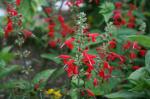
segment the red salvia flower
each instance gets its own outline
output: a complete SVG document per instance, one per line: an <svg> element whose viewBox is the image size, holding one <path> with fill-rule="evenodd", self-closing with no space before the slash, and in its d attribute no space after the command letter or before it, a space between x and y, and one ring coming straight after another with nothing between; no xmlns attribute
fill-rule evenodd
<svg viewBox="0 0 150 99"><path fill-rule="evenodd" d="M115 10L114 13L113 19L116 20L121 19L121 12L119 10Z"/></svg>
<svg viewBox="0 0 150 99"><path fill-rule="evenodd" d="M21 0L16 0L16 5L19 6L21 2Z"/></svg>
<svg viewBox="0 0 150 99"><path fill-rule="evenodd" d="M95 96L93 92L89 89L86 89L86 91L89 97L90 95L91 97Z"/></svg>
<svg viewBox="0 0 150 99"><path fill-rule="evenodd" d="M73 6L73 2L69 1L68 0L65 4L70 7Z"/></svg>
<svg viewBox="0 0 150 99"><path fill-rule="evenodd" d="M127 25L128 28L134 28L135 27L135 23L131 22L130 21Z"/></svg>
<svg viewBox="0 0 150 99"><path fill-rule="evenodd" d="M71 51L74 47L74 45L72 44L75 40L76 39L72 37L72 38L69 39L65 41L63 45L62 44L61 49L64 45L65 44Z"/></svg>
<svg viewBox="0 0 150 99"><path fill-rule="evenodd" d="M123 44L123 48L124 50L128 50L132 45L133 44L129 41L126 42L128 43Z"/></svg>
<svg viewBox="0 0 150 99"><path fill-rule="evenodd" d="M115 2L115 5L116 9L120 9L122 7L122 3L120 2Z"/></svg>
<svg viewBox="0 0 150 99"><path fill-rule="evenodd" d="M83 2L83 0L76 0L75 5L79 7Z"/></svg>
<svg viewBox="0 0 150 99"><path fill-rule="evenodd" d="M92 75L91 72L86 72L86 74L85 74L88 80L90 79Z"/></svg>
<svg viewBox="0 0 150 99"><path fill-rule="evenodd" d="M48 43L50 47L55 48L57 43L57 42L53 40L54 41L49 41Z"/></svg>
<svg viewBox="0 0 150 99"><path fill-rule="evenodd" d="M45 7L44 10L47 14L50 14L52 11L53 10L49 7Z"/></svg>
<svg viewBox="0 0 150 99"><path fill-rule="evenodd" d="M11 8L7 8L7 12L12 16L17 16L18 14L18 13L15 9Z"/></svg>
<svg viewBox="0 0 150 99"><path fill-rule="evenodd" d="M98 86L98 82L97 78L94 78L93 84L95 87Z"/></svg>
<svg viewBox="0 0 150 99"><path fill-rule="evenodd" d="M96 42L96 37L100 35L97 33L92 33L87 35L89 36L87 37L91 37L92 38L92 42Z"/></svg>
<svg viewBox="0 0 150 99"><path fill-rule="evenodd" d="M133 17L132 10L130 10L127 12L127 16L132 17Z"/></svg>
<svg viewBox="0 0 150 99"><path fill-rule="evenodd" d="M130 10L135 10L137 8L136 5L135 5L131 3L128 5L130 6Z"/></svg>
<svg viewBox="0 0 150 99"><path fill-rule="evenodd" d="M57 56L62 59L67 59L71 58L71 56L62 54L62 55Z"/></svg>
<svg viewBox="0 0 150 99"><path fill-rule="evenodd" d="M147 51L145 50L139 50L139 54L142 56L146 56L145 55Z"/></svg>
<svg viewBox="0 0 150 99"><path fill-rule="evenodd" d="M110 66L108 62L106 61L104 61L103 64L103 68L106 69L110 69Z"/></svg>
<svg viewBox="0 0 150 99"><path fill-rule="evenodd" d="M130 52L130 59L135 59L137 57L135 53L134 52Z"/></svg>
<svg viewBox="0 0 150 99"><path fill-rule="evenodd" d="M79 74L78 67L79 66L73 66L73 73L75 74Z"/></svg>
<svg viewBox="0 0 150 99"><path fill-rule="evenodd" d="M8 22L5 28L4 27L5 34L5 38L8 38L9 33L13 31L13 24L11 20L9 19L8 18Z"/></svg>
<svg viewBox="0 0 150 99"><path fill-rule="evenodd" d="M99 76L103 78L104 80L105 78L105 73L103 69L102 68L99 72Z"/></svg>
<svg viewBox="0 0 150 99"><path fill-rule="evenodd" d="M61 34L64 38L68 33L73 33L74 30L67 25L68 24L63 23L62 25L61 23L62 31L61 29Z"/></svg>
<svg viewBox="0 0 150 99"><path fill-rule="evenodd" d="M55 29L55 23L51 23L50 25L49 23L48 29L49 27L49 31L48 35L53 38L54 36L54 31L55 33L54 27Z"/></svg>
<svg viewBox="0 0 150 99"><path fill-rule="evenodd" d="M94 58L96 58L96 55L92 55L87 53L88 50L84 50L83 53L83 61L86 62L90 63L91 65L95 64Z"/></svg>
<svg viewBox="0 0 150 99"><path fill-rule="evenodd" d="M70 77L74 74L75 75L79 74L78 68L79 67L74 64L75 60L72 59L68 61L64 64L68 66L68 67L64 69L67 71L68 75L68 77Z"/></svg>
<svg viewBox="0 0 150 99"><path fill-rule="evenodd" d="M25 38L26 39L32 36L32 32L28 30L23 30L23 34Z"/></svg>
<svg viewBox="0 0 150 99"><path fill-rule="evenodd" d="M133 49L135 49L140 50L141 48L138 44L137 42L133 42L133 47L132 45Z"/></svg>
<svg viewBox="0 0 150 99"><path fill-rule="evenodd" d="M84 91L81 91L81 96L84 96L85 95Z"/></svg>
<svg viewBox="0 0 150 99"><path fill-rule="evenodd" d="M116 46L116 41L114 39L108 42L109 46L109 48L110 48L114 49Z"/></svg>
<svg viewBox="0 0 150 99"><path fill-rule="evenodd" d="M59 15L58 17L58 21L62 24L64 24L64 19L62 15Z"/></svg>
<svg viewBox="0 0 150 99"><path fill-rule="evenodd" d="M100 1L99 0L95 0L95 3L98 5Z"/></svg>
<svg viewBox="0 0 150 99"><path fill-rule="evenodd" d="M37 91L38 90L40 86L39 83L35 83L37 84L34 84L34 90Z"/></svg>
<svg viewBox="0 0 150 99"><path fill-rule="evenodd" d="M141 67L139 66L132 66L133 71L134 70L137 70Z"/></svg>

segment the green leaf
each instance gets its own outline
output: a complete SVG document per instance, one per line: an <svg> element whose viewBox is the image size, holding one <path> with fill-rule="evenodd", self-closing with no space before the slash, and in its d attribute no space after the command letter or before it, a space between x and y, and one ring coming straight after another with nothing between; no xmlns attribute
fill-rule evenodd
<svg viewBox="0 0 150 99"><path fill-rule="evenodd" d="M4 60L0 60L0 69L5 67L6 65L5 61Z"/></svg>
<svg viewBox="0 0 150 99"><path fill-rule="evenodd" d="M115 32L117 32L117 36L120 37L125 36L134 35L138 32L136 30L127 28L122 28L120 29L119 29Z"/></svg>
<svg viewBox="0 0 150 99"><path fill-rule="evenodd" d="M113 93L106 95L105 96L110 99L133 99L141 97L142 95L138 93L134 93L127 91L121 91L119 92Z"/></svg>
<svg viewBox="0 0 150 99"><path fill-rule="evenodd" d="M73 77L71 81L71 83L76 87L78 87L81 86L79 87L83 86L84 82L82 79L78 79L77 77Z"/></svg>
<svg viewBox="0 0 150 99"><path fill-rule="evenodd" d="M78 99L78 89L72 89L69 94L71 97L71 99Z"/></svg>
<svg viewBox="0 0 150 99"><path fill-rule="evenodd" d="M17 71L21 70L20 66L16 65L11 65L13 66L10 66L0 70L0 78L3 78Z"/></svg>
<svg viewBox="0 0 150 99"><path fill-rule="evenodd" d="M110 2L106 2L99 7L101 8L100 12L104 17L106 24L112 16L113 15L113 11L115 8L114 4Z"/></svg>
<svg viewBox="0 0 150 99"><path fill-rule="evenodd" d="M147 53L145 57L145 65L150 68L150 50L148 51L147 52Z"/></svg>
<svg viewBox="0 0 150 99"><path fill-rule="evenodd" d="M5 47L2 49L2 53L8 53L11 49L13 47L10 46L6 46L8 47Z"/></svg>
<svg viewBox="0 0 150 99"><path fill-rule="evenodd" d="M9 52L11 50L11 46L7 46L9 47L5 47L1 50L0 55L0 60L3 60L7 62L8 61L9 61L14 58L14 54Z"/></svg>
<svg viewBox="0 0 150 99"><path fill-rule="evenodd" d="M59 55L55 54L42 54L41 57L47 59L51 60L57 63L58 64L62 63L60 62L62 61L58 58L56 57Z"/></svg>
<svg viewBox="0 0 150 99"><path fill-rule="evenodd" d="M51 78L51 82L55 81L57 78L64 74L65 74L64 68L62 66L61 68L57 68L54 72L50 77Z"/></svg>
<svg viewBox="0 0 150 99"><path fill-rule="evenodd" d="M34 0L22 0L21 5L19 7L19 13L20 11L23 15L25 19L30 20L31 20L35 13L35 11L37 8L37 6Z"/></svg>
<svg viewBox="0 0 150 99"><path fill-rule="evenodd" d="M137 42L145 47L146 47L150 48L150 37L143 35L134 35L132 36L128 36L129 39L133 41L137 41Z"/></svg>
<svg viewBox="0 0 150 99"><path fill-rule="evenodd" d="M33 79L33 84L39 84L40 82L40 88L44 88L44 86L45 86L47 81L52 74L54 73L55 69L49 69L45 70L41 72L37 73Z"/></svg>
<svg viewBox="0 0 150 99"><path fill-rule="evenodd" d="M145 74L145 68L143 67L139 69L130 74L131 75L127 78L132 81L133 79L133 81L140 80L140 78L144 76Z"/></svg>
<svg viewBox="0 0 150 99"><path fill-rule="evenodd" d="M0 36L1 38L4 34L4 32L1 26L0 29Z"/></svg>
<svg viewBox="0 0 150 99"><path fill-rule="evenodd" d="M30 85L28 81L22 80L11 80L4 83L1 83L0 85L0 89L12 89L16 88L23 89L29 89L30 87Z"/></svg>

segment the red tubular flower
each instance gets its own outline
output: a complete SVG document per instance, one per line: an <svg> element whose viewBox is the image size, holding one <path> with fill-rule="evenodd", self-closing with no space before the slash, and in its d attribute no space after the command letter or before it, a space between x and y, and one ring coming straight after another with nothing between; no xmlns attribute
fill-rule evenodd
<svg viewBox="0 0 150 99"><path fill-rule="evenodd" d="M93 84L96 88L97 84L98 86L98 82L97 78L94 78Z"/></svg>
<svg viewBox="0 0 150 99"><path fill-rule="evenodd" d="M114 54L110 53L109 53L107 57L107 60L112 61L113 61L117 58L116 57Z"/></svg>
<svg viewBox="0 0 150 99"><path fill-rule="evenodd" d="M88 50L84 50L82 54L83 54L83 62L86 64L91 64L89 65L88 66L92 67L90 66L94 67L92 65L96 64L95 63L94 57L95 59L96 57L96 55L92 55L87 53Z"/></svg>
<svg viewBox="0 0 150 99"><path fill-rule="evenodd" d="M21 1L22 0L16 0L16 5L19 6Z"/></svg>
<svg viewBox="0 0 150 99"><path fill-rule="evenodd" d="M106 61L104 61L103 64L103 68L106 69L110 69L110 66L108 62Z"/></svg>
<svg viewBox="0 0 150 99"><path fill-rule="evenodd" d="M44 10L47 14L50 14L52 11L53 10L49 7L45 7Z"/></svg>
<svg viewBox="0 0 150 99"><path fill-rule="evenodd" d="M117 10L118 9L122 8L122 3L120 2L115 2L115 6Z"/></svg>
<svg viewBox="0 0 150 99"><path fill-rule="evenodd" d="M95 0L95 3L98 5L100 1L99 0Z"/></svg>
<svg viewBox="0 0 150 99"><path fill-rule="evenodd" d="M79 67L74 64L75 60L72 59L64 63L67 65L67 68L64 69L67 71L68 75L68 77L70 77L74 74L75 75L79 74L78 68Z"/></svg>
<svg viewBox="0 0 150 99"><path fill-rule="evenodd" d="M105 78L105 73L103 69L102 68L99 72L99 76L103 78L104 80Z"/></svg>
<svg viewBox="0 0 150 99"><path fill-rule="evenodd" d="M38 84L34 84L34 90L37 91L40 85L37 83Z"/></svg>
<svg viewBox="0 0 150 99"><path fill-rule="evenodd" d="M61 23L62 31L61 29L61 34L64 38L68 33L73 33L74 30L67 25L68 24L63 23L62 25Z"/></svg>
<svg viewBox="0 0 150 99"><path fill-rule="evenodd" d="M73 2L69 1L68 0L65 4L70 7L73 6Z"/></svg>
<svg viewBox="0 0 150 99"><path fill-rule="evenodd" d="M57 56L62 59L68 59L72 57L68 55L62 55L64 54Z"/></svg>
<svg viewBox="0 0 150 99"><path fill-rule="evenodd" d="M86 71L90 73L92 73L90 72L94 69L93 65L89 64L90 63L86 63L84 64L89 67L88 68Z"/></svg>
<svg viewBox="0 0 150 99"><path fill-rule="evenodd" d="M55 48L57 43L56 41L49 41L48 43L50 47Z"/></svg>
<svg viewBox="0 0 150 99"><path fill-rule="evenodd" d="M116 46L116 41L114 40L112 40L108 42L109 46L109 48L110 48L114 49Z"/></svg>
<svg viewBox="0 0 150 99"><path fill-rule="evenodd" d="M67 68L69 67L65 68L65 72L66 71L69 78L73 75L73 73L71 69L72 68Z"/></svg>
<svg viewBox="0 0 150 99"><path fill-rule="evenodd" d="M146 56L145 55L147 51L145 50L139 50L139 54L142 56Z"/></svg>
<svg viewBox="0 0 150 99"><path fill-rule="evenodd" d="M127 13L127 16L132 17L133 15L131 10L130 9Z"/></svg>
<svg viewBox="0 0 150 99"><path fill-rule="evenodd" d="M71 51L74 47L74 45L72 44L75 40L75 37L74 39L73 37L69 39L64 42L64 43ZM60 46L63 47L63 46L64 45Z"/></svg>
<svg viewBox="0 0 150 99"><path fill-rule="evenodd" d="M133 49L135 49L140 50L141 48L138 44L137 42L133 42Z"/></svg>
<svg viewBox="0 0 150 99"><path fill-rule="evenodd" d="M135 5L131 3L128 5L130 6L130 10L135 10L137 8L136 5Z"/></svg>
<svg viewBox="0 0 150 99"><path fill-rule="evenodd" d="M55 29L55 23L51 23L51 25L50 23L48 27L49 29L49 33L47 34L51 37L54 37L54 31L55 33L54 27Z"/></svg>
<svg viewBox="0 0 150 99"><path fill-rule="evenodd" d="M121 12L119 10L115 10L114 13L113 19L116 20L121 19Z"/></svg>
<svg viewBox="0 0 150 99"><path fill-rule="evenodd" d="M127 25L128 28L134 28L135 27L135 23L131 22L130 21Z"/></svg>
<svg viewBox="0 0 150 99"><path fill-rule="evenodd" d="M88 37L91 37L93 42L96 42L96 37L100 35L97 33L91 33L93 34L88 34Z"/></svg>
<svg viewBox="0 0 150 99"><path fill-rule="evenodd" d="M17 16L18 14L18 12L14 9L8 9L7 12L12 16Z"/></svg>
<svg viewBox="0 0 150 99"><path fill-rule="evenodd" d="M141 67L139 66L132 66L133 71L134 70L137 70Z"/></svg>
<svg viewBox="0 0 150 99"><path fill-rule="evenodd" d="M23 30L23 32L25 39L26 39L32 36L32 32L28 30Z"/></svg>
<svg viewBox="0 0 150 99"><path fill-rule="evenodd" d="M73 66L73 73L75 74L79 74L78 67L79 66Z"/></svg>
<svg viewBox="0 0 150 99"><path fill-rule="evenodd" d="M83 0L76 0L75 5L79 7L83 2Z"/></svg>
<svg viewBox="0 0 150 99"><path fill-rule="evenodd" d="M126 42L128 43L123 44L123 49L126 50L127 50L131 47L132 43L129 41Z"/></svg>
<svg viewBox="0 0 150 99"><path fill-rule="evenodd" d="M85 95L84 91L81 91L81 96L84 96Z"/></svg>
<svg viewBox="0 0 150 99"><path fill-rule="evenodd" d="M9 33L13 31L13 24L11 20L9 19L8 18L8 22L5 28L4 27L5 34L5 38L8 38Z"/></svg>
<svg viewBox="0 0 150 99"><path fill-rule="evenodd" d="M90 79L92 75L91 72L86 72L86 76L88 80Z"/></svg>
<svg viewBox="0 0 150 99"><path fill-rule="evenodd" d="M95 96L93 92L89 89L86 89L86 91L89 97L90 95L91 97Z"/></svg>
<svg viewBox="0 0 150 99"><path fill-rule="evenodd" d="M137 57L135 53L134 52L130 52L130 59L135 59Z"/></svg>
<svg viewBox="0 0 150 99"><path fill-rule="evenodd" d="M62 25L64 23L64 19L62 15L60 15L58 16L58 20Z"/></svg>

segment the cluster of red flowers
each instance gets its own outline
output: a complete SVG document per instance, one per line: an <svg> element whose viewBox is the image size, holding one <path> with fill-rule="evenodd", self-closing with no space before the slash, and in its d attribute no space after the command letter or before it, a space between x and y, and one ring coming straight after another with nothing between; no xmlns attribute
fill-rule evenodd
<svg viewBox="0 0 150 99"><path fill-rule="evenodd" d="M7 17L8 21L7 24L4 29L5 34L5 38L9 38L7 37L9 36L12 31L13 33L14 27L18 26L16 27L21 27L22 23L22 15L20 14L18 14L18 12L13 6L13 5L6 2L5 2L7 6L8 19ZM25 39L31 37L32 33L31 31L27 30L23 30L20 32L22 32ZM19 6L21 2L21 0L16 0L16 6ZM15 18L16 21L15 22L13 21Z"/></svg>
<svg viewBox="0 0 150 99"><path fill-rule="evenodd" d="M75 60L70 58L72 57L68 55L60 55L59 58L60 58L64 61L63 62L67 67L64 69L67 71L68 75L68 77L71 77L73 75L77 75L79 73L78 70L78 66L76 66L74 62L75 62Z"/></svg>
<svg viewBox="0 0 150 99"><path fill-rule="evenodd" d="M68 34L71 34L75 31L67 25L64 20L64 17L62 15L58 15L57 21L61 24L60 25L61 30L60 31L56 31L55 26L56 26L55 21L56 21L55 18L53 18L52 14L53 16L53 9L49 7L45 7L44 10L45 12L48 16L48 18L45 18L45 21L49 24L48 27L48 31L49 29L48 35L50 38L51 39L48 44L49 44L50 47L55 48L58 42L59 44L61 40L61 38L57 38L55 35L55 32L60 32L61 36L61 37L65 38ZM67 46L67 42L66 40L66 44ZM70 48L71 50L71 47Z"/></svg>
<svg viewBox="0 0 150 99"><path fill-rule="evenodd" d="M136 6L132 4L128 4L130 5L130 8L126 14L125 18L124 16L123 18L122 12L121 8L122 10L122 3L121 2L117 2L115 3L116 11L115 9L113 19L114 21L114 25L118 26L127 25L127 27L132 28L136 27L135 26L135 19L136 21L134 14L133 16L133 11L136 10ZM127 19L125 19L126 16Z"/></svg>
<svg viewBox="0 0 150 99"><path fill-rule="evenodd" d="M69 1L69 0L66 2L66 6L67 5L70 7L74 5L78 7L85 2L83 1L85 0L76 0L75 2L73 1ZM100 1L101 0L89 0L89 2L94 2L98 5Z"/></svg>

